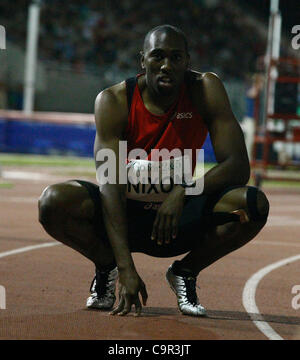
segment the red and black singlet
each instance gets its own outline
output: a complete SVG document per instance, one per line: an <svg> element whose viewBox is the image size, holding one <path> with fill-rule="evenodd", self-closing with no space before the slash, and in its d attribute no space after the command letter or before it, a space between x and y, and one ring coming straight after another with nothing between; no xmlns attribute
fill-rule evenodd
<svg viewBox="0 0 300 360"><path fill-rule="evenodd" d="M145 150L148 155L148 160L151 160L151 150L164 148L170 151L175 148L179 149L183 153L185 149L192 149L194 154L197 149L201 149L208 133L207 128L201 116L191 101L186 84L182 86L178 100L173 105L168 112L162 115L155 115L148 111L144 104L137 81L139 75L135 78L131 78L126 81L128 102L129 106L128 123L125 134L128 153L133 149L140 148ZM196 164L196 160L193 155L193 171Z"/></svg>

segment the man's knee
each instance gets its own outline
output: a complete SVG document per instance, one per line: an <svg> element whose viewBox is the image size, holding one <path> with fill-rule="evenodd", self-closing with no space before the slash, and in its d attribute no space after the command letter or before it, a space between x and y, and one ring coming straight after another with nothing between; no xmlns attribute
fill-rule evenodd
<svg viewBox="0 0 300 360"><path fill-rule="evenodd" d="M266 223L269 211L269 202L265 194L258 188L251 186L242 187L227 193L221 201L216 205L212 214L207 217L207 222L212 226L224 225L227 224L224 228L232 230L234 228L240 223L248 223L257 224L254 226L262 226Z"/></svg>
<svg viewBox="0 0 300 360"><path fill-rule="evenodd" d="M61 228L65 226L67 219L84 220L90 221L93 219L95 212L94 204L87 190L82 186L73 181L67 181L69 182L60 183L48 186L42 193L38 201L39 213L39 221L49 234L49 230L57 232Z"/></svg>
<svg viewBox="0 0 300 360"><path fill-rule="evenodd" d="M54 184L56 185L51 185L46 188L42 193L38 201L39 217L39 221L44 227L48 227L52 225L55 215L58 213L60 205L59 206L60 200L60 191L59 184Z"/></svg>
<svg viewBox="0 0 300 360"><path fill-rule="evenodd" d="M249 187L247 191L247 208L249 216L251 221L265 223L267 220L269 212L269 202L264 192L259 189L255 187Z"/></svg>

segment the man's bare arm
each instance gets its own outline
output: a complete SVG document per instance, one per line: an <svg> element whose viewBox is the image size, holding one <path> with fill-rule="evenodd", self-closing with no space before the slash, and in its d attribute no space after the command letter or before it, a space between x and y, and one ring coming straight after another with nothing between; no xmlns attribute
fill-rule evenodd
<svg viewBox="0 0 300 360"><path fill-rule="evenodd" d="M244 185L248 182L250 174L250 169L248 157L243 134L239 124L232 111L226 91L220 79L214 73L207 73L203 75L202 98L201 104L204 118L208 127L212 144L218 164L205 174L204 185L204 193L208 194L220 190L226 186L237 185Z"/></svg>
<svg viewBox="0 0 300 360"><path fill-rule="evenodd" d="M115 155L116 161L116 184L106 184L100 186L104 220L106 228L113 250L118 267L120 270L124 268L128 269L130 268L134 269L132 258L128 248L127 237L126 198L125 197L126 185L118 183L119 171L118 160L119 162L119 143L122 139L122 135L124 127L124 112L120 106L120 102L114 92L109 89L102 91L97 97L95 104L96 136L94 150L97 170L102 163L96 160L97 154L99 150L104 149L112 150ZM114 171L112 168L110 171Z"/></svg>
<svg viewBox="0 0 300 360"><path fill-rule="evenodd" d="M101 166L101 162L97 161L97 152L102 149L110 150L115 154L116 164L116 183L101 185L100 190L103 213L103 218L106 229L119 271L119 281L122 287L121 299L118 308L112 312L124 315L130 311L132 304L135 304L137 315L141 310L141 304L137 293L141 292L144 304L146 304L147 294L145 286L137 273L128 244L128 229L126 211L126 196L125 198L126 185L119 183L119 145L126 125L127 121L127 104L119 90L115 87L115 91L111 89L105 90L98 95L95 104L96 136L94 150L97 170Z"/></svg>

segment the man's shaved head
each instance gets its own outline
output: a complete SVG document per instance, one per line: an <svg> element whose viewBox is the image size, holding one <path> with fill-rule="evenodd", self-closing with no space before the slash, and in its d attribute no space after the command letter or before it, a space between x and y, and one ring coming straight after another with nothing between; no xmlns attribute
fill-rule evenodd
<svg viewBox="0 0 300 360"><path fill-rule="evenodd" d="M156 32L168 34L175 34L180 37L181 37L185 47L186 52L188 55L188 45L186 37L183 31L176 27L175 26L169 25L165 24L167 25L161 25L154 28L149 31L146 35L144 41L143 49L144 53L146 52L149 46L149 42L152 34L156 33Z"/></svg>
<svg viewBox="0 0 300 360"><path fill-rule="evenodd" d="M187 41L186 37L180 29L170 25L160 25L150 30L146 35L144 41L144 48L141 54L141 66L145 73L147 87L152 94L155 94L160 97L169 98L173 101L178 94L184 81L186 72L188 69L190 57L189 57Z"/></svg>

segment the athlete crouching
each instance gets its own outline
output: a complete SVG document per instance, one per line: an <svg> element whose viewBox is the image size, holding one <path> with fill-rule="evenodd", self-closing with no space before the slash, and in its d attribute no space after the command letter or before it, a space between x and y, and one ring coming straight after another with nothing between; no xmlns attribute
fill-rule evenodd
<svg viewBox="0 0 300 360"><path fill-rule="evenodd" d="M200 271L224 256L244 245L256 236L266 223L269 209L268 200L262 191L254 187L246 186L250 173L248 157L241 129L232 112L226 92L220 79L214 73L202 73L190 70L187 40L181 30L169 25L162 25L149 31L145 38L141 59L143 73L104 90L97 96L95 104L96 135L94 148L97 171L104 163L96 157L100 150L110 150L115 154L116 162L120 161L119 147L122 140L127 142L128 154L134 149L142 149L149 157L153 149L179 149L183 153L185 149L197 150L202 147L208 132L210 136L218 164L204 175L204 191L199 195L186 195L188 184L175 184L170 191L164 193L164 199L149 200L132 198L128 192L128 185L120 182L104 184L100 186L89 182L74 180L49 186L43 192L39 201L40 222L51 236L83 254L96 265L96 273L90 289L91 295L87 301L87 306L102 309L112 309L115 302L115 286L118 278L120 302L111 314L127 315L135 304L135 314L140 315L142 308L139 293L145 306L147 299L146 286L136 270L131 253L139 252L158 257L170 257L186 254L180 261L175 261L166 272L167 281L176 295L179 308L183 314L198 316L206 315L205 309L199 302L196 292L196 278ZM119 170L116 166L116 178L119 179ZM192 171L196 164L195 159L192 163Z"/></svg>

